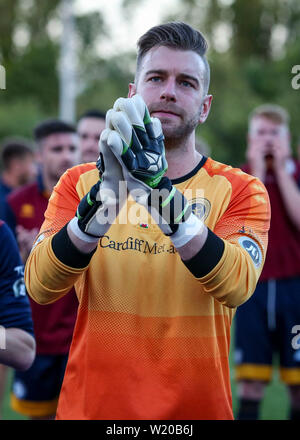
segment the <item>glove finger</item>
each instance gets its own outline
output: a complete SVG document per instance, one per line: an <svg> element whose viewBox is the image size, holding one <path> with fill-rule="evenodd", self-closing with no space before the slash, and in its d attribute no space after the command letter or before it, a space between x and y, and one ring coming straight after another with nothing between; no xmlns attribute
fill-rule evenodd
<svg viewBox="0 0 300 440"><path fill-rule="evenodd" d="M107 165L107 162L111 160L111 156L115 157L114 156L109 148L107 148L107 142L109 137L112 130L107 128L102 131L102 132L100 136L99 145L99 157L97 163L98 165L98 162L103 173L105 169L105 164ZM104 162L104 163L100 163L100 162Z"/></svg>
<svg viewBox="0 0 300 440"><path fill-rule="evenodd" d="M100 136L99 143L98 142L99 150L99 156L96 163L96 166L99 171L99 173L100 179L103 174L105 170L105 163L104 156L106 152L105 146L107 142L108 137L111 130L107 128L103 130Z"/></svg>
<svg viewBox="0 0 300 440"><path fill-rule="evenodd" d="M145 128L143 119L146 105L142 99L142 103L139 99L134 99L136 95L132 98L123 99L125 98L118 99L116 103L116 108L120 111L124 112L130 121L131 125L141 128L143 131Z"/></svg>
<svg viewBox="0 0 300 440"><path fill-rule="evenodd" d="M128 148L132 143L132 140L133 130L132 126L129 121L125 113L121 111L114 111L111 113L110 122L113 125L113 129L117 131Z"/></svg>
<svg viewBox="0 0 300 440"><path fill-rule="evenodd" d="M122 171L119 159L118 158L118 152L120 148L119 144L120 142L122 146L122 141L120 137L116 132L112 130L107 128L101 134L99 143L100 153L100 158L103 162L103 164L100 164L100 172L105 172L105 177L107 181L110 176L115 176L115 179L122 180ZM112 146L114 146L115 150L114 152Z"/></svg>
<svg viewBox="0 0 300 440"><path fill-rule="evenodd" d="M159 126L160 122L158 119L154 128L153 121L150 115L147 107L144 101L140 95L134 95L131 99L131 104L133 104L137 112L143 120L143 125L137 125L133 124L134 130L140 142L144 149L148 149L152 150L154 145L154 150L156 151L155 145L156 137L161 134L161 127L159 131Z"/></svg>
<svg viewBox="0 0 300 440"><path fill-rule="evenodd" d="M145 103L141 96L137 94L131 98L118 100L116 104L116 108L117 108L125 113L133 127L136 134L143 148L147 147L150 143L150 139L155 139L154 132L152 126L152 121L149 112Z"/></svg>
<svg viewBox="0 0 300 440"><path fill-rule="evenodd" d="M143 125L148 136L151 140L155 138L156 137L156 133L153 126L153 118L150 117L150 114L146 104L143 99L140 95L136 94L131 99L132 102L136 108L138 113L141 117L143 121ZM138 136L140 140L141 141L140 137Z"/></svg>
<svg viewBox="0 0 300 440"><path fill-rule="evenodd" d="M142 95L136 94L131 99L131 101L134 105L143 122L143 125L145 125L152 122L150 116L149 111L145 102L141 96Z"/></svg>
<svg viewBox="0 0 300 440"><path fill-rule="evenodd" d="M132 150L131 148L126 148L120 136L117 132L113 131L112 131L109 137L108 141L108 145L112 150L121 164L125 164L126 168L130 171L135 170L138 166L138 164L136 156Z"/></svg>
<svg viewBox="0 0 300 440"><path fill-rule="evenodd" d="M136 133L138 129L134 129L129 120L126 114L122 111L118 111L111 114L111 122L116 130L119 134L122 140L123 144L122 157L125 163L131 171L133 170L132 166L135 161L133 161L133 157L141 155L138 154L143 152L143 148L140 142ZM146 134L143 130L144 137L142 135L141 137L143 141L143 146L146 146L149 141L148 137L144 140ZM147 166L143 157L138 161L140 165ZM129 160L127 160L129 155Z"/></svg>
<svg viewBox="0 0 300 440"><path fill-rule="evenodd" d="M111 129L113 129L114 128L111 122L111 117L113 112L114 114L114 110L113 109L109 109L106 114L106 128Z"/></svg>
<svg viewBox="0 0 300 440"><path fill-rule="evenodd" d="M124 100L125 102L126 98L121 97L117 99L114 104L113 109L115 111L119 111L123 110L123 102Z"/></svg>
<svg viewBox="0 0 300 440"><path fill-rule="evenodd" d="M114 130L110 130L110 132L107 140L107 144L113 152L115 156L119 159L121 157L123 150L123 142L119 134Z"/></svg>
<svg viewBox="0 0 300 440"><path fill-rule="evenodd" d="M155 138L158 138L163 135L161 123L159 119L157 118L152 117L151 119L153 132Z"/></svg>
<svg viewBox="0 0 300 440"><path fill-rule="evenodd" d="M105 143L107 143L107 140L111 131L111 129L107 128L103 130L100 136L99 143L99 151L101 152Z"/></svg>

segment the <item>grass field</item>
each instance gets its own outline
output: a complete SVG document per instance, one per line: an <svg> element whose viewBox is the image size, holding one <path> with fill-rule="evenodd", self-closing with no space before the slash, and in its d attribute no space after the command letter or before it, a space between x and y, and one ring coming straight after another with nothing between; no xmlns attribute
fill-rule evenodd
<svg viewBox="0 0 300 440"><path fill-rule="evenodd" d="M288 399L285 387L278 379L278 371L275 369L273 381L267 386L265 397L262 403L261 414L261 420L286 420L288 417ZM27 417L23 417L10 409L9 398L11 379L12 374L10 369L7 383L4 403L3 404L3 411L2 418L5 420L23 420ZM236 387L234 379L234 373L232 359L233 345L232 343L231 348L230 360L232 383L233 405L234 414L236 415L237 410ZM232 331L232 342L233 340L234 325Z"/></svg>

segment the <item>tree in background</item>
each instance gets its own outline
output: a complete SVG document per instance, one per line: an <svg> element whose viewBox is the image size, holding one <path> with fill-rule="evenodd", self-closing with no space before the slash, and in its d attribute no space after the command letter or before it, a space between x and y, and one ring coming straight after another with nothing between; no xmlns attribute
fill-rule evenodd
<svg viewBox="0 0 300 440"><path fill-rule="evenodd" d="M256 106L265 102L277 103L287 108L291 115L291 128L294 135L294 141L299 137L298 106L299 94L291 86L292 75L291 70L293 65L300 64L299 56L300 50L300 4L298 0L253 0L249 2L242 0L179 0L176 12L171 16L166 17L166 21L170 19L185 21L201 30L209 41L208 57L211 64L212 74L210 91L214 96L212 111L205 125L200 128L201 135L205 138L211 147L213 156L219 160L238 165L244 160L245 145L248 113Z"/></svg>
<svg viewBox="0 0 300 440"><path fill-rule="evenodd" d="M0 63L5 66L6 71L7 89L1 94L0 111L0 138L11 135L20 135L31 136L32 128L35 123L44 116L55 112L57 100L57 76L55 70L55 65L58 53L57 45L52 41L47 31L47 27L54 15L59 1L43 2L32 0L21 1L17 0L0 0Z"/></svg>
<svg viewBox="0 0 300 440"><path fill-rule="evenodd" d="M300 42L300 4L299 0L222 0L176 0L172 17L167 10L163 21L174 20L185 21L203 31L209 42L209 59L212 69L211 92L214 96L212 111L205 125L199 128L199 133L209 145L215 159L237 165L243 161L244 155L248 114L256 106L265 102L274 102L287 108L291 115L291 127L295 142L299 136L297 115L299 91L292 89L292 66L300 64L299 56ZM59 89L58 72L60 20L59 15L60 0L43 1L35 0L0 0L0 63L6 67L7 90L0 92L0 139L11 134L30 136L34 125L44 117L56 116L58 112ZM127 96L127 83L133 79L135 53L123 53L118 56L109 57L99 54L98 43L102 37L109 37L111 31L98 11L76 17L79 66L78 77L77 116L90 107L99 107L106 111L118 96ZM124 19L143 4L144 0L123 0Z"/></svg>

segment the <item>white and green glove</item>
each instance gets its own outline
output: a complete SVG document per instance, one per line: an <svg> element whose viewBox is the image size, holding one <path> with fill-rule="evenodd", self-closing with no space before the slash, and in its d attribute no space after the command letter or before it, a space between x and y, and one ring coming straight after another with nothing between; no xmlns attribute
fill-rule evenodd
<svg viewBox="0 0 300 440"><path fill-rule="evenodd" d="M165 234L170 236L175 247L181 247L189 241L203 228L203 224L192 212L191 206L181 192L175 188L169 178L165 176L167 169L167 163L165 155L164 139L160 121L156 118L151 118L145 103L140 95L135 95L131 98L119 98L115 103L113 109L107 113L107 126L117 134L108 145L121 165L124 178L127 182L130 193L135 201L145 206Z"/></svg>
<svg viewBox="0 0 300 440"><path fill-rule="evenodd" d="M127 194L120 197L119 190L119 182L123 180L123 175L122 168L109 146L111 144L115 144L119 139L118 134L114 131L107 128L101 134L99 144L100 154L97 163L97 167L99 171L99 180L82 199L79 204L77 210L76 215L70 222L70 226L73 233L82 240L88 242L97 242L101 236L105 234L114 221L120 210L122 203L126 200Z"/></svg>

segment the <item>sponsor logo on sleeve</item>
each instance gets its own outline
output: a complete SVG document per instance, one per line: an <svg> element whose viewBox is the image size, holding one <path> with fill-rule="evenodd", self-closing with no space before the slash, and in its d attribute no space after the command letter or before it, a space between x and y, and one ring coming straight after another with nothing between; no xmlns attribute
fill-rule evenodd
<svg viewBox="0 0 300 440"><path fill-rule="evenodd" d="M261 250L259 246L252 238L246 237L239 237L238 241L242 248L244 248L250 256L256 268L260 267L262 263L262 254Z"/></svg>

